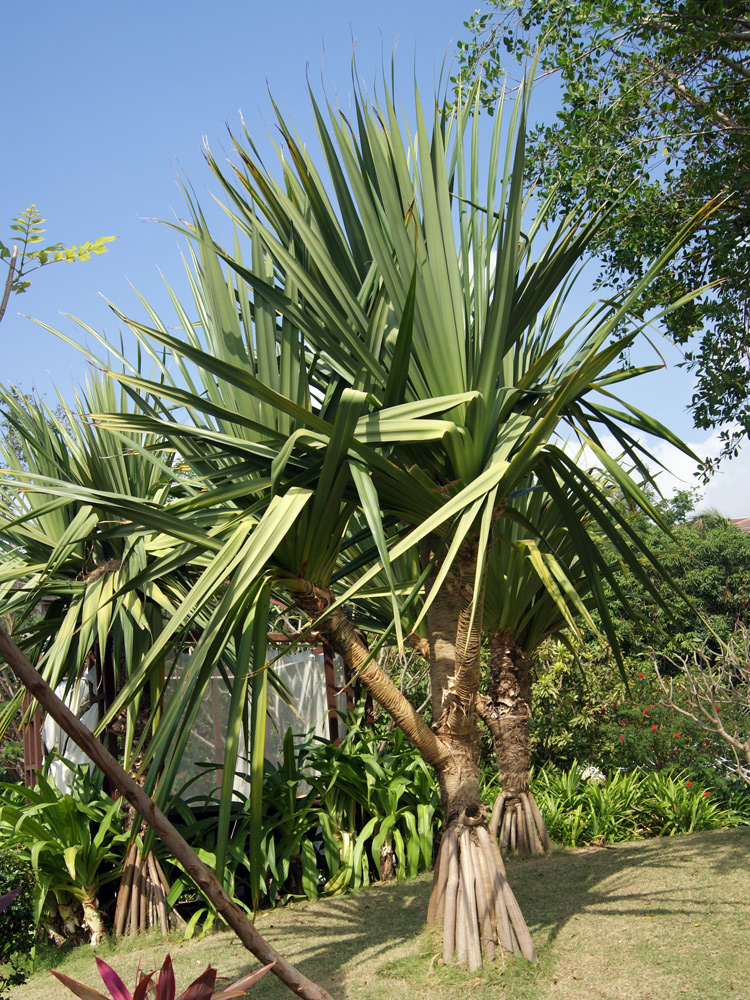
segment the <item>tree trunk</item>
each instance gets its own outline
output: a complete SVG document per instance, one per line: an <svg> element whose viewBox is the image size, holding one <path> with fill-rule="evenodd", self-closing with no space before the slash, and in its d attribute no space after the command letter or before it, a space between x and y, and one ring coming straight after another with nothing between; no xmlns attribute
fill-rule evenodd
<svg viewBox="0 0 750 1000"><path fill-rule="evenodd" d="M449 962L455 953L458 963L475 972L482 964L482 955L493 961L497 946L508 952L519 952L530 961L535 961L535 950L522 915L508 883L499 851L490 837L479 782L480 741L477 720L477 700L479 692L483 589L474 602L476 579L476 551L464 550L435 596L427 615L430 656L433 714L433 728L449 750L448 760L437 767L444 817L443 833L428 912L428 921L443 924L443 962ZM428 595L439 570L439 563L428 581Z"/></svg>
<svg viewBox="0 0 750 1000"><path fill-rule="evenodd" d="M530 764L529 722L531 711L531 675L529 658L509 633L494 633L490 638L489 683L487 695L479 699L478 710L491 733L502 791L495 802L489 828L494 840L499 836L501 849L506 853L517 851L539 857L551 848L551 842L540 812L529 786Z"/></svg>
<svg viewBox="0 0 750 1000"><path fill-rule="evenodd" d="M369 654L353 626L339 607L326 615L335 595L304 580L292 584L298 606L314 621L317 629L338 651L378 703L385 708L436 771L441 791L444 819L442 839L428 912L428 922L443 924L443 961L449 962L455 954L459 963L474 971L482 966L482 955L494 960L497 946L509 952L519 951L528 960L535 961L534 945L507 879L497 844L490 837L479 785L479 737L476 706L479 684L483 594L474 605L476 551L466 547L448 573L427 614L433 710L433 724L429 728ZM437 563L428 582L428 592L434 586L440 567Z"/></svg>

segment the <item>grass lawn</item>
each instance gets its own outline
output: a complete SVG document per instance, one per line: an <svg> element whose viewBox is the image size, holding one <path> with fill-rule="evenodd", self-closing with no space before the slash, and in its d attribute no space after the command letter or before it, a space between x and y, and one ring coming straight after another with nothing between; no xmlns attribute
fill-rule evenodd
<svg viewBox="0 0 750 1000"><path fill-rule="evenodd" d="M520 960L497 962L475 975L439 965L437 941L424 924L431 879L428 874L406 882L372 887L350 895L261 913L257 926L276 948L339 1000L458 1000L508 997L514 1000L674 1000L682 995L695 1000L750 1000L750 828L575 850L560 850L548 859L510 862L509 876L538 948L539 965L532 967ZM133 986L137 964L150 971L170 950L179 990L211 963L222 975L237 978L258 964L229 933L219 933L199 941L166 943L151 937L116 947L108 943L95 950ZM90 948L57 952L45 951L44 963L100 989ZM38 971L27 984L10 991L11 1000L67 1000L73 996L45 971ZM271 1000L293 996L270 974L247 995L255 1000Z"/></svg>

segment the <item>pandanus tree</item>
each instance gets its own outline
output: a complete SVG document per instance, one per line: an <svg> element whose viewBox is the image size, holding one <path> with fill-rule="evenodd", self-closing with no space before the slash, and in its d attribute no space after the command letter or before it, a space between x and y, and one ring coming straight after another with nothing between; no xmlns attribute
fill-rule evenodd
<svg viewBox="0 0 750 1000"><path fill-rule="evenodd" d="M581 452L553 477L546 476L547 489L538 480L510 502L496 526L496 540L489 558L484 621L489 650L485 691L477 699L478 712L490 731L501 787L490 820L490 835L499 836L501 851L541 854L552 845L530 787L530 721L532 705L532 655L541 643L553 635L578 634L582 625L605 633L615 654L619 658L618 638L610 617L608 597L601 583L608 583L625 607L630 605L614 571L622 564L612 537L629 538L636 559L629 562L632 570L657 601L661 601L643 566L656 562L630 525L630 514L611 478L599 467L587 471L577 490L560 473L579 469ZM589 612L596 609L601 625L598 630Z"/></svg>
<svg viewBox="0 0 750 1000"><path fill-rule="evenodd" d="M177 489L169 456L152 447L156 442L141 438L137 440L95 426L79 416L97 408L127 409L127 398L112 380L92 371L88 385L77 392L74 406L51 410L43 401L0 388L0 403L16 447L0 444L4 468L0 481L0 585L4 592L3 609L13 617L19 645L32 656L53 688L64 682L70 685L94 662L112 700L121 669L126 672L143 657L175 597L170 580L164 580L165 594L148 587L140 592L131 584L152 556L145 535L131 536L121 517L126 498L162 502ZM147 691L142 689L126 707L121 723L126 766L130 766L138 745L134 735L142 698L157 700L163 680L152 673ZM118 512L85 502L90 491L118 496ZM60 496L52 498L43 490L48 483L67 483ZM112 600L122 590L128 596Z"/></svg>
<svg viewBox="0 0 750 1000"><path fill-rule="evenodd" d="M531 744L529 727L532 705L532 653L547 636L567 628L576 629L579 619L591 621L588 611L588 582L566 523L569 517L579 517L582 529L586 522L575 496L566 495L562 507L538 483L512 501L497 526L497 536L489 561L485 613L486 640L489 648L486 691L477 698L477 711L490 732L501 787L490 818L490 835L497 838L503 853L517 851L540 855L551 847L550 839L530 787ZM586 537L588 550L598 556L600 551L590 544L594 539Z"/></svg>
<svg viewBox="0 0 750 1000"><path fill-rule="evenodd" d="M605 513L611 519L610 531L628 534L640 563L632 563L632 570L656 602L663 603L644 567L655 562L653 554L638 544L638 534L631 529L627 505L622 505L622 495L599 466L586 472L586 497L567 489L559 475L552 480L552 494L535 478L510 501L495 526L494 543L488 556L483 621L486 665L476 705L478 714L490 733L501 789L496 799L489 824L491 837L498 837L502 853L518 851L541 855L552 846L530 786L533 653L550 636L579 635L583 624L596 633L604 632L618 660L620 655L617 633L611 621L609 597L600 583L608 583L624 607L629 607L628 597L619 586L616 571L621 564L608 536L597 524ZM357 609L369 628L377 630L389 627L386 578L380 573L374 592L358 592ZM419 575L405 560L391 566L402 587ZM408 609L402 607L402 621L406 629L418 618L422 603L417 594ZM411 632L404 641L424 657L430 656L426 637ZM572 456L571 468L577 468L584 455ZM599 628L591 616L591 611L599 613ZM599 509L599 517L592 516L591 505Z"/></svg>
<svg viewBox="0 0 750 1000"><path fill-rule="evenodd" d="M600 444L605 432L636 462L644 459L635 434L669 432L612 396L612 384L639 372L620 372L617 361L644 325L637 312L640 295L680 245L680 236L631 288L569 319L567 294L595 233L606 223L608 207L582 207L550 230L546 202L528 219L533 204L523 189L525 99L522 92L511 115L506 149L501 116L496 116L486 163L480 163L480 115L473 91L450 112L437 104L427 115L417 94L414 132L403 125L388 91L374 106L355 87L350 114L312 101L327 179L323 180L306 148L277 111L283 143L279 180L265 166L249 135L234 143L238 163L226 170L208 154L237 236L229 248L214 241L200 209L190 201L191 278L195 316L175 297L179 337L151 310L145 323L118 314L159 368L157 378L116 374L141 408L138 414L96 414L93 419L114 431L155 434L188 465L202 490L165 508L176 540L170 565L202 559L206 568L143 660L144 676L194 614L206 622L192 656L196 664L208 662L233 640L238 654L232 692L236 719L250 690L253 766L262 758L269 602L272 594L292 603L329 642L436 771L443 799L444 827L428 917L443 924L444 953L476 968L499 947L534 958L533 945L489 832L479 786L480 649L489 557L505 508L533 474L541 481L563 474L581 497L589 477L566 457L561 438L572 432L584 439L633 502L650 511L651 503ZM432 687L432 722L429 726L379 667L356 624L357 598L380 573L388 579L394 641L403 641L401 610L418 593L423 605L416 624L426 635ZM198 687L171 701L151 748L170 747L200 694ZM406 594L389 567L416 549L419 573ZM377 556L373 565L353 556L353 535L365 526ZM166 762L155 793L168 796L172 772Z"/></svg>
<svg viewBox="0 0 750 1000"><path fill-rule="evenodd" d="M174 477L173 458L149 438L134 438L93 425L83 415L96 409L128 410L128 398L112 379L94 369L69 408L62 401L54 411L41 400L0 388L0 405L13 436L0 447L4 468L0 483L0 593L12 636L54 689L65 689L68 696L81 684L88 686L92 710L101 718L136 675L140 676L132 697L120 702L116 715L109 713L103 740L129 771L134 773L157 726L170 668L164 657L152 663L147 678L139 675L141 662L196 574L195 569L144 579L144 574L174 548L174 540L155 531L133 533L123 518L123 508L133 501L161 506L170 497L190 495L191 485ZM155 858L141 858L134 842L128 856L125 877L131 897L147 889L162 897L164 877ZM83 921L95 940L105 932L95 899L84 901ZM20 712L23 688L4 710L0 730ZM133 931L145 928L148 912L136 920L134 908ZM62 487L54 498L45 490L50 482ZM107 502L107 496L117 496L116 512ZM71 748L56 747L65 758L72 756ZM71 774L62 764L55 780ZM124 908L121 916L118 931L125 929ZM134 868L140 871L132 888Z"/></svg>
<svg viewBox="0 0 750 1000"><path fill-rule="evenodd" d="M98 367L93 369L69 408L62 400L54 411L38 399L0 388L0 406L13 433L10 444L0 445L4 468L0 480L0 597L10 633L52 688L70 690L85 681L98 708L98 732L110 752L133 774L140 771L146 788L152 788L165 762L165 740L158 734L166 712L169 692L191 692L190 704L182 709L192 720L217 672L230 686L235 676L237 651L232 635L208 662L190 661L183 669L175 653L192 646L208 622L205 612L192 617L184 630L172 628L158 655L147 656L207 565L206 525L216 528L220 516L214 510L203 516L197 498L205 495L206 485L191 478L188 467L154 437L105 428L87 419L92 411L129 412L128 394ZM154 912L165 930L163 906L139 911L136 898L151 892L162 903L166 880L155 857L134 840L127 856L113 929L119 934L145 929ZM242 736L243 713L235 711L223 761L229 792L240 755L247 753ZM176 768L192 730L189 724L170 730L170 761ZM172 533L172 513L190 496L198 506L189 526ZM19 714L23 693L21 689L2 715L0 730ZM97 926L91 932L102 933L101 917L94 907ZM138 373L120 354L117 359L131 372ZM139 531L133 526L133 508L138 509ZM199 547L190 546L190 539L202 539Z"/></svg>

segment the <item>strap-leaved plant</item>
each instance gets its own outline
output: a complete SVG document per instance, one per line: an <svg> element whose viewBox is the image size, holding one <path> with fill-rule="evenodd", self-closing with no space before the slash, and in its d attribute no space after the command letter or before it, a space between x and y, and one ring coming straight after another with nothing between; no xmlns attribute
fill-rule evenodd
<svg viewBox="0 0 750 1000"><path fill-rule="evenodd" d="M165 710L145 756L152 762L145 787L165 803L175 771L179 738L195 717L212 665L230 645L236 662L226 768L231 775L248 692L254 788L261 794L269 601L287 602L334 647L436 771L442 795L444 825L429 916L443 925L443 956L477 968L500 948L534 958L534 946L507 881L480 796L477 700L488 558L508 502L534 478L547 490L560 481L632 566L646 553L621 515L599 500L595 482L565 451L564 438L577 434L627 498L659 520L647 497L601 443L610 436L633 467L642 468L647 457L640 434L675 440L660 424L617 399L617 384L644 369L621 370L619 359L643 329L636 309L643 291L681 246L687 230L631 286L576 313L570 290L594 236L607 223L610 206L582 206L548 229L549 204L536 205L522 186L527 92L521 91L505 125L497 114L485 156L475 90L448 112L440 99L426 108L416 93L412 129L403 122L387 89L374 103L355 85L347 110L313 103L325 180L307 147L276 111L283 147L277 173L267 170L249 134L234 142L235 161L227 169L208 154L237 237L230 247L216 243L198 206L189 197L189 270L193 303L173 299L176 316L164 321L150 309L142 322L117 313L157 368L152 380L135 371L113 374L138 402L137 412L93 416L112 431L155 434L189 469L192 489L175 498L122 506L130 530L163 535L164 560L142 570L139 585L182 563L204 568L154 642L112 711L125 704L196 615L202 616L187 681ZM357 605L384 581L392 619L389 642L404 641L403 617L419 592L422 608L409 626L424 632L431 673L432 711L429 725L380 668L357 625ZM596 565L591 534L581 533L582 557ZM228 822L232 780L226 780L219 822ZM409 554L416 572L407 582L394 568ZM114 507L116 499L89 491L86 503ZM65 491L47 481L40 491ZM372 555L361 552L363 532Z"/></svg>

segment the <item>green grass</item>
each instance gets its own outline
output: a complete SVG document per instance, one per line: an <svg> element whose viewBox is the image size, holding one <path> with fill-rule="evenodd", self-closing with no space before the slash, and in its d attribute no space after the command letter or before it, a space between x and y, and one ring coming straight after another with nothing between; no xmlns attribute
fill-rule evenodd
<svg viewBox="0 0 750 1000"><path fill-rule="evenodd" d="M428 876L264 913L258 917L258 929L279 949L338 1000L465 1000L470 990L473 1000L508 997L519 1000L673 1000L680 995L703 1000L750 999L750 916L746 902L750 895L750 828L740 828L597 848L559 849L551 858L511 862L508 874L534 936L540 958L537 967L518 961L497 962L475 975L439 965L435 935L423 926L431 880ZM231 935L223 932L191 943L147 938L116 947L109 943L96 950L132 984L137 966L151 970L170 949L180 988L210 963L232 979L258 965ZM97 978L90 948L45 952L42 961L93 986ZM23 986L11 991L11 1000L67 1000L72 996L42 970ZM293 996L269 975L248 994L255 1000L274 1000Z"/></svg>

